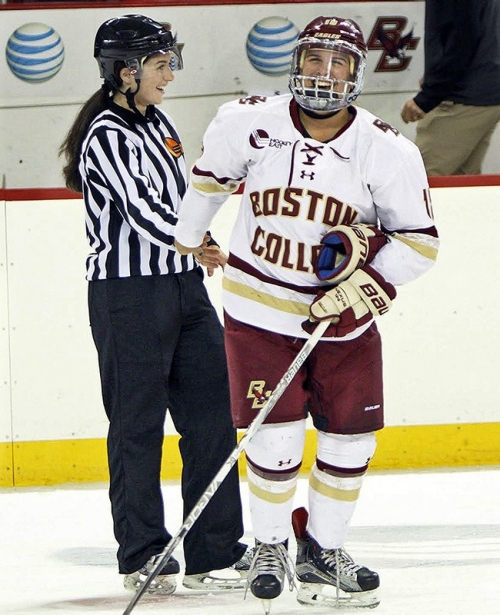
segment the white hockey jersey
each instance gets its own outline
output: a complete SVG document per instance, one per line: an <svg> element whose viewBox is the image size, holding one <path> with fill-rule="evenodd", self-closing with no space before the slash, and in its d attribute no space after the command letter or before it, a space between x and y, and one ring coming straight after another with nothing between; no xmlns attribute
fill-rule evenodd
<svg viewBox="0 0 500 615"><path fill-rule="evenodd" d="M270 97L251 96L223 105L205 133L202 155L193 168L189 187L183 201L175 234L179 243L189 247L200 245L212 219L224 201L244 183L244 189L236 222L231 235L229 261L224 272L223 308L233 317L248 324L294 337L307 337L300 324L308 317L309 306L321 284L314 273L312 263L323 235L335 225L361 223L377 224L390 235L390 240L378 253L371 265L395 286L412 281L430 268L436 259L438 240L432 214L426 173L417 147L396 130L364 109L351 106L352 119L331 141L323 143L303 135L296 104L290 95ZM366 326L343 339L359 336Z"/></svg>

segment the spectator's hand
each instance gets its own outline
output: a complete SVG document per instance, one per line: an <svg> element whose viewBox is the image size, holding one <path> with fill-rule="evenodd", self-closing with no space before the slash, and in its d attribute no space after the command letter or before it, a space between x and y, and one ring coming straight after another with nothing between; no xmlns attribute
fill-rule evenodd
<svg viewBox="0 0 500 615"><path fill-rule="evenodd" d="M408 123L416 121L423 119L426 114L415 102L412 98L405 103L402 110L401 115L404 122Z"/></svg>

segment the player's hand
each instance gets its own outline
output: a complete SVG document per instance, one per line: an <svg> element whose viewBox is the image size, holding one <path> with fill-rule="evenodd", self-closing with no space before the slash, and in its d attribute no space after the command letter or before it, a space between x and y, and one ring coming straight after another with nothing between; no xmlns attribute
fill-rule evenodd
<svg viewBox="0 0 500 615"><path fill-rule="evenodd" d="M380 249L387 243L388 238L378 227L364 224L354 224L352 225L341 225L334 227L322 237L320 250L314 264L314 271L319 280L337 284L349 278L355 270L371 262Z"/></svg>
<svg viewBox="0 0 500 615"><path fill-rule="evenodd" d="M201 256L203 251L207 246L209 241L213 242L210 234L206 233L203 241L200 245L195 247L191 247L185 246L174 239L174 245L178 252L182 255L186 255L191 253L196 255Z"/></svg>
<svg viewBox="0 0 500 615"><path fill-rule="evenodd" d="M310 313L309 320L302 323L302 327L307 333L312 333L318 321L331 319L332 321L324 335L328 337L343 337L370 321L375 316L382 315L389 310L396 295L396 291L393 285L387 282L381 275L368 265L363 268L357 270L345 281L327 291L320 291L310 306Z"/></svg>
<svg viewBox="0 0 500 615"><path fill-rule="evenodd" d="M401 117L405 123L415 122L424 118L426 114L415 102L413 99L409 99L404 105L401 112Z"/></svg>

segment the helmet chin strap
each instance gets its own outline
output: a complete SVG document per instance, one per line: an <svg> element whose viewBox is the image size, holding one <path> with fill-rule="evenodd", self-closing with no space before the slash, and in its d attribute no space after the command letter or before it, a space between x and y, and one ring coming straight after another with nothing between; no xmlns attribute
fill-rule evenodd
<svg viewBox="0 0 500 615"><path fill-rule="evenodd" d="M320 120L324 119L328 119L334 116L340 112L342 108L337 109L332 111L328 113L322 114L316 112L312 110L301 107L301 109L304 113L306 115L314 119L318 119Z"/></svg>
<svg viewBox="0 0 500 615"><path fill-rule="evenodd" d="M135 101L135 95L140 91L141 80L136 78L135 81L137 85L137 88L133 93L129 87L125 92L119 89L119 92L125 96L129 107L133 112L142 116L142 115L138 110Z"/></svg>

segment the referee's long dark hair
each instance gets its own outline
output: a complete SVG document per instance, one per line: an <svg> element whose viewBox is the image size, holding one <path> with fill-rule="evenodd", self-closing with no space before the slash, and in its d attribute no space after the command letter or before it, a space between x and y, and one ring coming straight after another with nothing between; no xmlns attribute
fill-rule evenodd
<svg viewBox="0 0 500 615"><path fill-rule="evenodd" d="M81 148L91 122L103 111L108 108L111 101L116 90L106 79L101 88L92 95L84 104L78 113L74 122L60 146L59 151L59 156L65 155L66 164L63 168L63 176L67 187L76 192L83 192L82 179L79 172L79 167ZM121 69L125 67L125 63L121 61L116 61L114 65L114 76L116 82L119 86L122 82L120 74Z"/></svg>
<svg viewBox="0 0 500 615"><path fill-rule="evenodd" d="M59 149L59 156L65 155L66 164L63 168L63 174L66 186L70 189L78 192L82 192L82 180L78 169L80 160L81 147L90 125L94 118L104 110L108 108L111 99L112 89L108 83L104 82L103 86L90 97L84 104L78 113L73 124L68 132Z"/></svg>

